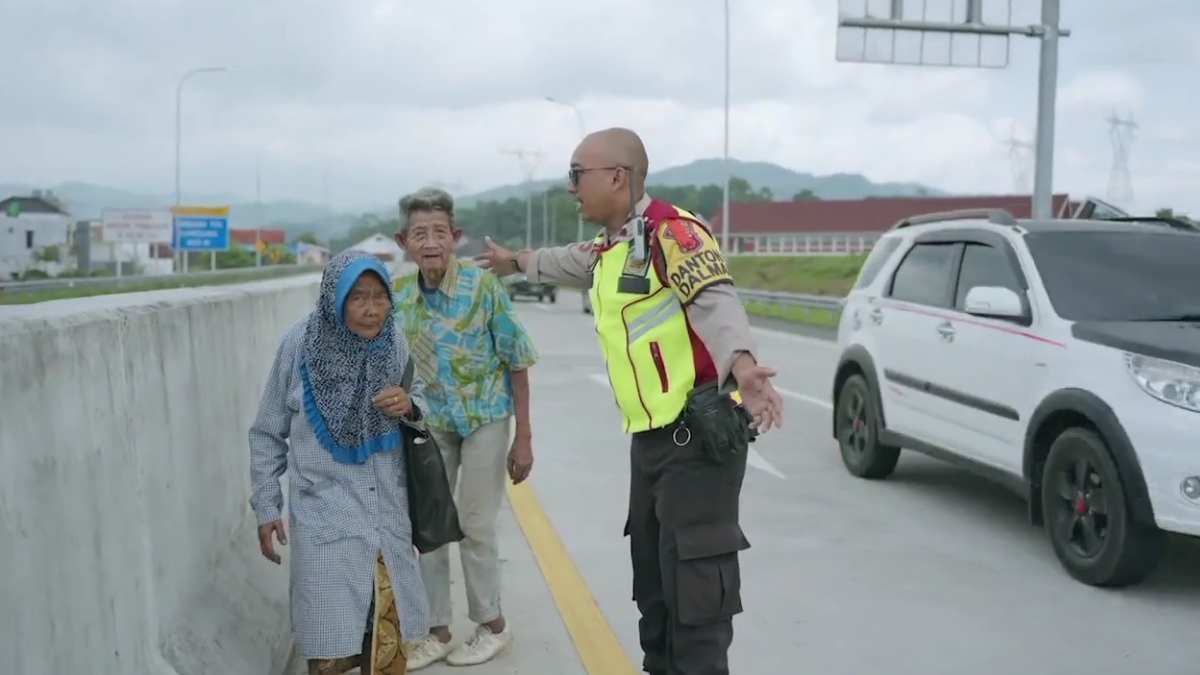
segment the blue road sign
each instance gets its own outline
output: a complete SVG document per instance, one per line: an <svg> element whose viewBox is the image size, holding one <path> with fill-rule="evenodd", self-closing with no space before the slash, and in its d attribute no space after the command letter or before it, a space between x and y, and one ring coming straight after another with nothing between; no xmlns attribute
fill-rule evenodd
<svg viewBox="0 0 1200 675"><path fill-rule="evenodd" d="M229 222L226 216L175 216L175 224L179 244L178 248L182 251L223 251L228 250L230 245Z"/></svg>

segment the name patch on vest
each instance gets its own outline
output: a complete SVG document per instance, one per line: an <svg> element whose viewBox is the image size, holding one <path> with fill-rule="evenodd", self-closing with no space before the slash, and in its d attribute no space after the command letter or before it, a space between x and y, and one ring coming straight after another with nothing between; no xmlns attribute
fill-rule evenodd
<svg viewBox="0 0 1200 675"><path fill-rule="evenodd" d="M663 276L679 300L685 304L691 302L698 293L712 284L733 281L727 263L717 241L706 228L694 222L682 219L671 219L663 222L657 229L657 242L662 252Z"/></svg>
<svg viewBox="0 0 1200 675"><path fill-rule="evenodd" d="M730 275L726 262L719 252L714 250L703 250L683 261L669 273L670 282L686 300L691 300L695 292L715 281L730 279Z"/></svg>

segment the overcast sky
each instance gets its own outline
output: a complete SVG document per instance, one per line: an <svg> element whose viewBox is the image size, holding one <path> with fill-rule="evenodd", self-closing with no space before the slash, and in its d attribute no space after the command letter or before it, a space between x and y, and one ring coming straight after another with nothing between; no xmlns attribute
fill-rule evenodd
<svg viewBox="0 0 1200 675"><path fill-rule="evenodd" d="M88 181L132 190L171 194L174 183L174 97L179 76L190 68L224 64L229 72L196 76L183 89L183 194L226 193L254 197L255 156L261 157L264 199L300 198L346 208L385 205L420 183L440 182L464 193L519 180L521 168L500 148L531 148L546 154L536 176L561 177L579 132L573 111L544 101L546 95L577 104L590 129L619 124L637 129L647 142L653 170L722 154L723 13L721 0L465 1L154 0L2 0L1 9L0 181L50 185L64 181ZM768 161L812 173L859 172L876 181L919 181L954 192L1013 192L1014 176L1007 140L1014 128L1019 137L1032 141L1036 107L1038 40L1014 36L1008 68L983 70L848 64L835 61L837 0L732 0L731 154L739 159ZM1141 127L1130 148L1135 208L1171 206L1200 215L1200 115L1196 111L1200 39L1200 3L1190 0L1143 2L1063 0L1063 25L1074 33L1061 41L1054 190L1105 197L1112 160L1107 115L1131 113ZM1013 0L1014 23L1037 21L1038 0Z"/></svg>

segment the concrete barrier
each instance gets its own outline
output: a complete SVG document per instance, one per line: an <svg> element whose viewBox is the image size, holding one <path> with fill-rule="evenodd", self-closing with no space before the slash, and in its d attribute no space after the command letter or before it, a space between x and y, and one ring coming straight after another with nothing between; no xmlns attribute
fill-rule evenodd
<svg viewBox="0 0 1200 675"><path fill-rule="evenodd" d="M291 651L287 570L263 560L257 550L255 521L247 503L249 492L247 433L280 336L314 306L318 276L310 275L239 286L139 293L0 308L0 661L2 672L29 675L46 673L215 675L279 673Z"/></svg>

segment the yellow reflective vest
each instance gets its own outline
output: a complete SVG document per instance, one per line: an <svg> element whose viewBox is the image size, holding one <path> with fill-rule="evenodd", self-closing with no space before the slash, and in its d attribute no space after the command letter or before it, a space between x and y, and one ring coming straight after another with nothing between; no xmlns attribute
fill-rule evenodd
<svg viewBox="0 0 1200 675"><path fill-rule="evenodd" d="M703 345L689 328L684 307L675 290L663 284L654 268L653 257L658 235L650 234L645 260L637 261L631 255L634 243L626 240L607 247L605 235L601 233L594 242L596 254L590 297L598 340L607 365L608 376L627 434L670 426L680 417L690 392L697 384L698 368L715 377L712 361ZM663 202L654 202L648 212L653 228L662 227L662 220L691 221L686 227L695 235L695 227L704 227L694 215Z"/></svg>

